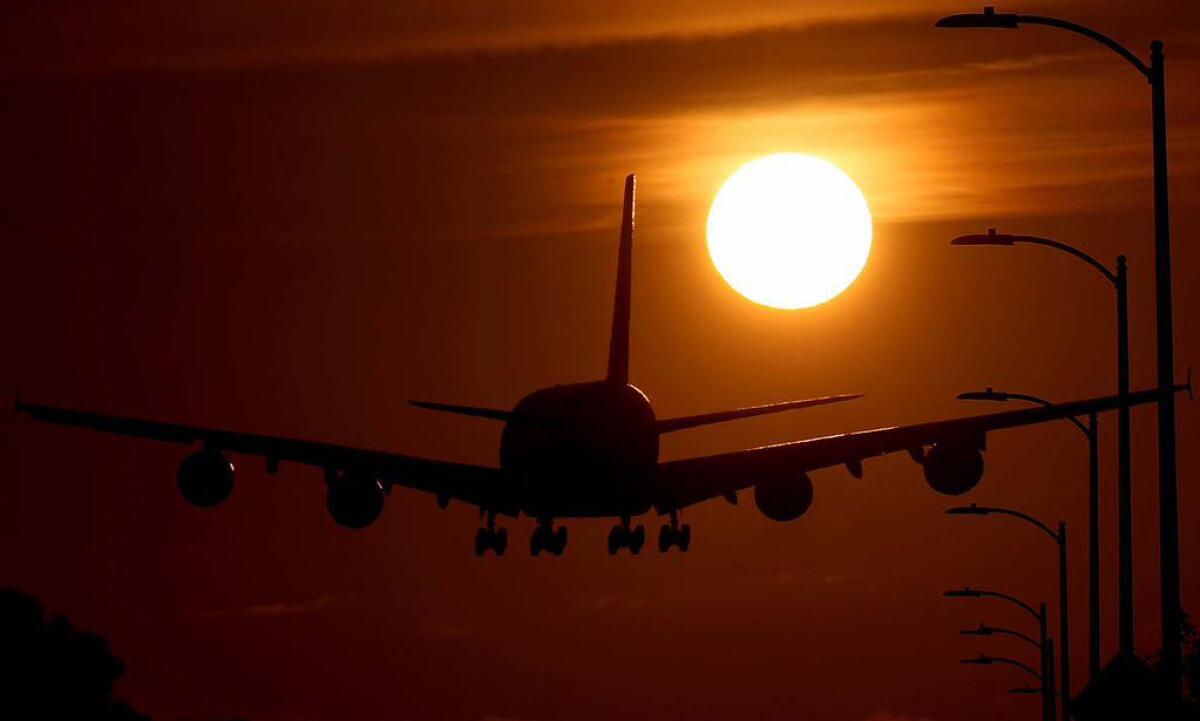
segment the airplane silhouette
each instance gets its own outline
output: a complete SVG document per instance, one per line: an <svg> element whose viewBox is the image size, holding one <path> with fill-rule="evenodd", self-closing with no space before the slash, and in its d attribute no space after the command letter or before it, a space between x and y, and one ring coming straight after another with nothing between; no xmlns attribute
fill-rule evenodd
<svg viewBox="0 0 1200 721"><path fill-rule="evenodd" d="M631 519L654 510L670 520L659 528L659 551L690 549L691 528L678 522L680 510L717 497L736 504L738 491L753 486L756 507L771 520L792 521L807 512L814 496L809 471L843 464L858 479L866 458L904 450L923 468L926 482L939 493L956 496L972 490L982 478L986 434L990 431L1113 409L1123 404L1119 395L908 426L882 428L776 444L717 455L659 462L659 435L720 422L853 399L858 395L840 395L771 404L663 420L657 419L646 394L629 383L629 338L632 255L635 209L635 176L626 177L607 375L603 380L549 387L529 393L511 410L415 401L415 407L503 421L498 469L316 442L84 412L16 401L17 409L38 420L149 439L201 446L182 461L176 479L184 499L199 507L214 507L231 495L235 471L225 452L264 457L268 473L274 474L282 460L324 468L328 511L337 523L348 528L365 528L378 517L394 485L433 493L442 509L452 500L477 506L486 521L475 537L475 554L506 553L507 529L496 527L496 515L528 516L538 521L529 546L533 555L546 551L560 556L567 543L566 527L554 527L554 519L592 517L619 518L607 540L610 555L624 548L637 555L645 544L645 526L631 527ZM1124 402L1132 406L1158 400L1162 392L1183 390L1181 385L1167 391L1150 389L1128 394Z"/></svg>

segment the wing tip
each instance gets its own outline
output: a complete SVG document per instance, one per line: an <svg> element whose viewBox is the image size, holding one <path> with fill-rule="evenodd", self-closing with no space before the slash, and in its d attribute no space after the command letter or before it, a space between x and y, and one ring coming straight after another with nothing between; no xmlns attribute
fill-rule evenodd
<svg viewBox="0 0 1200 721"><path fill-rule="evenodd" d="M656 426L660 434L707 425L737 420L843 402L863 397L863 393L825 396L753 406L711 413L658 420Z"/></svg>
<svg viewBox="0 0 1200 721"><path fill-rule="evenodd" d="M839 403L858 399L864 397L865 393L856 393L852 394L838 394L782 403L777 405L784 406L793 406L797 409L815 406Z"/></svg>

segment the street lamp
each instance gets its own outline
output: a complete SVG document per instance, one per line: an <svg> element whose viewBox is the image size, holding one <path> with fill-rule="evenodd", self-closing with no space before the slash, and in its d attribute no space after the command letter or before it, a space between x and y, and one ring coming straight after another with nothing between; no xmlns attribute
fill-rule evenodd
<svg viewBox="0 0 1200 721"><path fill-rule="evenodd" d="M1022 687L1011 689L1006 693L1017 695L1030 695L1041 694L1043 693L1043 689L1039 687L1030 687Z"/></svg>
<svg viewBox="0 0 1200 721"><path fill-rule="evenodd" d="M952 15L938 20L936 26L946 28L1016 28L1022 25L1045 25L1082 35L1114 51L1128 62L1149 82L1151 89L1155 244L1155 269L1157 368L1158 387L1164 389L1174 386L1173 313L1165 97L1165 81L1163 43L1159 40L1151 41L1149 65L1115 41L1096 31L1073 22L1043 16L994 12L994 8L986 7L983 13ZM1180 701L1182 690L1180 567L1178 531L1178 506L1175 403L1173 394L1164 394L1158 403L1159 465L1159 515L1162 622L1162 652L1171 701Z"/></svg>
<svg viewBox="0 0 1200 721"><path fill-rule="evenodd" d="M1001 515L1017 518L1038 528L1053 540L1058 546L1060 621L1059 639L1060 649L1060 672L1062 717L1065 721L1069 720L1069 706L1071 689L1070 680L1069 604L1068 593L1067 531L1065 522L1059 521L1056 532L1036 518L1020 511L1001 507L972 505L949 508L946 512L952 515Z"/></svg>
<svg viewBox="0 0 1200 721"><path fill-rule="evenodd" d="M1038 646L1042 649L1042 672L1039 677L1045 679L1042 683L1043 693L1043 721L1053 721L1055 713L1054 702L1054 679L1053 646L1047 632L1047 616L1045 603L1040 604L1037 609L1017 597L998 591L972 588L968 586L959 589L954 589L943 592L944 598L996 598L1017 606L1032 616L1038 622L1039 638Z"/></svg>
<svg viewBox="0 0 1200 721"><path fill-rule="evenodd" d="M1053 668L1052 649L1027 634L1017 630L987 625L981 622L976 628L960 630L959 635L983 637L990 637L1002 635L1017 638L1031 645L1038 651L1041 669ZM1053 711L1053 702L1046 703L1046 698L1052 699L1054 694L1053 690L1047 683L1046 679L1041 679L1042 685L1036 688L1027 687L1011 690L1007 693L1014 693L1043 694L1044 714L1047 706Z"/></svg>
<svg viewBox="0 0 1200 721"><path fill-rule="evenodd" d="M1119 578L1118 587L1119 647L1121 656L1132 657L1134 652L1132 517L1131 425L1129 405L1123 404L1118 408L1118 498ZM959 236L951 241L951 245L978 245L1011 246L1017 244L1041 245L1065 252L1087 263L1100 273L1113 285L1116 292L1116 318L1117 353L1116 370L1118 395L1124 398L1129 394L1130 380L1127 263L1124 255L1118 255L1115 273L1090 255L1068 244L1036 236L1001 234L990 228L987 234ZM1094 680L1100 669L1099 513L1098 462L1096 416L1092 413L1088 429L1075 420L1089 441L1089 677ZM992 393L964 395L960 396L986 400L1004 400L1015 398L1049 406L1054 405L1041 398L1020 394Z"/></svg>
<svg viewBox="0 0 1200 721"><path fill-rule="evenodd" d="M1044 653L1038 641L1027 634L1013 629L989 626L981 622L975 629L966 629L959 631L960 635L989 637L997 635L1005 635L1014 637L1022 640L1034 646L1039 652L1039 654Z"/></svg>
<svg viewBox="0 0 1200 721"><path fill-rule="evenodd" d="M1000 664L1012 666L1021 669L1035 678L1039 681L1040 687L1036 689L1026 688L1009 690L1009 693L1042 693L1043 699L1052 698L1054 693L1052 686L1053 682L1026 664L1015 659L1005 657L991 656L980 653L977 657L960 660L962 664L983 665L991 665ZM1054 709L1053 702L1043 702L1043 721L1054 721ZM1047 651L1052 658L1053 652L1053 642L1047 642Z"/></svg>
<svg viewBox="0 0 1200 721"><path fill-rule="evenodd" d="M1030 674L1040 682L1042 679L1041 675L1031 667L1017 660L1005 657L1000 657L988 656L981 653L976 658L964 659L960 663L981 665L1002 664L1010 665L1021 669Z"/></svg>

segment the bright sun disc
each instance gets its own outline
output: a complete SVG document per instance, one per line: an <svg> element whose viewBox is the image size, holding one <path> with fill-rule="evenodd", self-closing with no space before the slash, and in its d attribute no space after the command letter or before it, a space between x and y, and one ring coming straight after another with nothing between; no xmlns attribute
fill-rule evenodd
<svg viewBox="0 0 1200 721"><path fill-rule="evenodd" d="M816 306L838 295L856 279L869 257L872 235L872 221L866 199L854 181L836 166L818 157L782 152L746 163L727 179L714 198L707 221L708 247L713 263L726 282L746 298L763 305L786 310Z"/></svg>

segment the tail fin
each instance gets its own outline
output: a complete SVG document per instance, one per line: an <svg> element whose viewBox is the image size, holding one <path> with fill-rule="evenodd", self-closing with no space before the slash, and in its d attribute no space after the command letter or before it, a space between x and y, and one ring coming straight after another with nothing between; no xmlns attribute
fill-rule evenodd
<svg viewBox="0 0 1200 721"><path fill-rule="evenodd" d="M626 177L617 270L617 277L606 381L624 386L628 382L629 340L631 306L631 278L632 248L635 218L635 202L636 176L631 174Z"/></svg>

